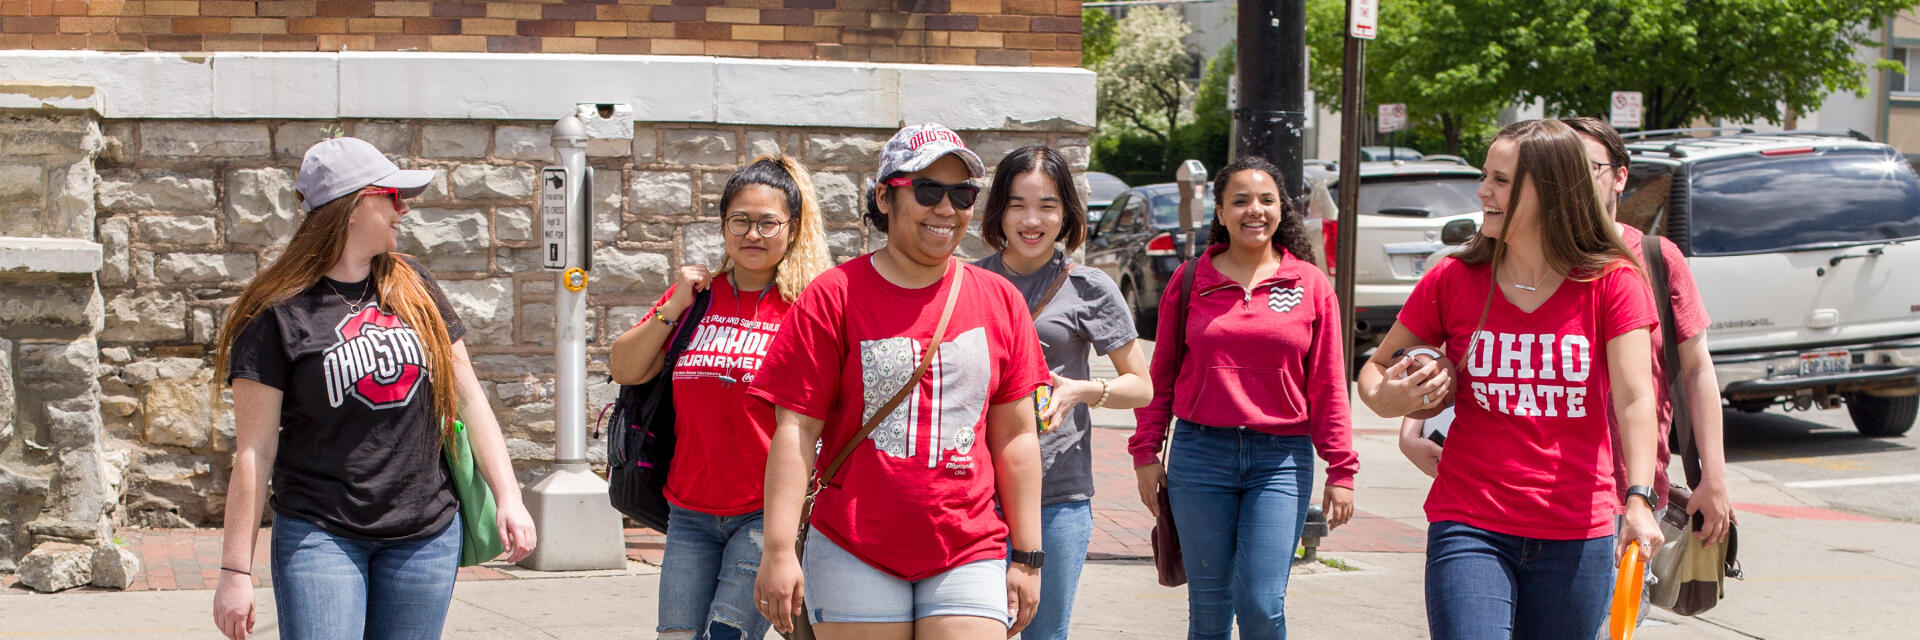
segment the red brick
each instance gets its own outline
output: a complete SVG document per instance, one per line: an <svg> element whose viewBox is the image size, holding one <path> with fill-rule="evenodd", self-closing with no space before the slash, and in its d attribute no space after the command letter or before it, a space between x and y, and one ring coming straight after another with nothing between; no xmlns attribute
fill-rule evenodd
<svg viewBox="0 0 1920 640"><path fill-rule="evenodd" d="M652 54L652 40L647 38L603 38L596 41L597 52L603 54Z"/></svg>
<svg viewBox="0 0 1920 640"><path fill-rule="evenodd" d="M315 7L315 17L373 17L373 0L316 0Z"/></svg>
<svg viewBox="0 0 1920 640"><path fill-rule="evenodd" d="M983 65L1024 66L1031 64L1030 52L999 49L982 49L977 51L976 63Z"/></svg>
<svg viewBox="0 0 1920 640"><path fill-rule="evenodd" d="M1017 31L1022 32L1028 31L1031 19L1026 16L1000 15L980 15L979 30L988 31L1013 32Z"/></svg>
<svg viewBox="0 0 1920 640"><path fill-rule="evenodd" d="M836 43L840 43L842 29L837 27L803 26L790 26L785 28L786 39L791 42Z"/></svg>
<svg viewBox="0 0 1920 640"><path fill-rule="evenodd" d="M644 22L632 22L626 23L628 37L653 39L662 38L673 38L675 30L675 23L657 22L648 21Z"/></svg>
<svg viewBox="0 0 1920 640"><path fill-rule="evenodd" d="M925 22L928 16L917 14L893 13L871 13L869 17L869 26L878 29L917 29L924 28Z"/></svg>
<svg viewBox="0 0 1920 640"><path fill-rule="evenodd" d="M1055 11L1056 7L1054 0L1002 0L1003 12L1009 14L1038 15L1051 16L1056 15Z"/></svg>
<svg viewBox="0 0 1920 640"><path fill-rule="evenodd" d="M767 25L786 25L805 26L814 24L814 14L813 10L789 9L767 9L760 12L760 24Z"/></svg>
<svg viewBox="0 0 1920 640"><path fill-rule="evenodd" d="M1082 38L1077 35L1056 35L1056 42L1055 49L1065 51L1080 51L1082 46Z"/></svg>
<svg viewBox="0 0 1920 640"><path fill-rule="evenodd" d="M346 32L346 20L342 18L289 18L288 23L288 34L340 34Z"/></svg>
<svg viewBox="0 0 1920 640"><path fill-rule="evenodd" d="M795 9L832 9L836 8L836 3L832 0L784 0L784 7Z"/></svg>
<svg viewBox="0 0 1920 640"><path fill-rule="evenodd" d="M375 50L384 51L399 51L404 50L429 51L431 46L428 35L403 34L376 34L375 39Z"/></svg>
<svg viewBox="0 0 1920 640"><path fill-rule="evenodd" d="M118 18L117 32L125 33L167 34L172 33L171 18L138 17L140 18Z"/></svg>
<svg viewBox="0 0 1920 640"><path fill-rule="evenodd" d="M951 11L950 0L898 0L896 7L898 11L904 12L927 13L947 13Z"/></svg>
<svg viewBox="0 0 1920 640"><path fill-rule="evenodd" d="M0 16L32 16L30 0L0 0Z"/></svg>
<svg viewBox="0 0 1920 640"><path fill-rule="evenodd" d="M80 50L88 48L88 34L60 34L56 33L50 34L32 34L32 48L46 50Z"/></svg>
<svg viewBox="0 0 1920 640"><path fill-rule="evenodd" d="M1084 9L1082 5L1082 0L1056 0L1056 4L1055 15L1062 16L1077 16L1081 15Z"/></svg>
<svg viewBox="0 0 1920 640"><path fill-rule="evenodd" d="M887 63L924 63L925 49L893 46L876 46L871 48L870 60L874 62Z"/></svg>
<svg viewBox="0 0 1920 640"><path fill-rule="evenodd" d="M1003 47L1011 49L1038 50L1051 50L1055 48L1057 35L1052 34L1008 33L1003 35Z"/></svg>
<svg viewBox="0 0 1920 640"><path fill-rule="evenodd" d="M399 18L357 18L348 20L348 31L352 33L379 34L385 33L390 34L404 33L404 20Z"/></svg>
<svg viewBox="0 0 1920 640"><path fill-rule="evenodd" d="M700 7L715 6L720 6L724 4L724 0L671 0L671 5L676 6L696 6Z"/></svg>
<svg viewBox="0 0 1920 640"><path fill-rule="evenodd" d="M464 2L441 1L432 3L432 17L480 18L487 16L487 8L484 2Z"/></svg>
<svg viewBox="0 0 1920 640"><path fill-rule="evenodd" d="M263 47L261 34L219 34L204 36L203 45L205 51L261 51Z"/></svg>
<svg viewBox="0 0 1920 640"><path fill-rule="evenodd" d="M404 22L404 32L410 34L433 35L453 35L461 33L460 20L448 18L407 18Z"/></svg>
<svg viewBox="0 0 1920 640"><path fill-rule="evenodd" d="M301 17L314 15L316 3L312 0L277 0L275 1L264 1L256 3L256 15L264 17Z"/></svg>
<svg viewBox="0 0 1920 640"><path fill-rule="evenodd" d="M567 37L548 37L542 39L542 53L591 54L597 52L596 38Z"/></svg>
<svg viewBox="0 0 1920 640"><path fill-rule="evenodd" d="M698 40L674 39L656 39L653 44L653 53L663 55L701 55L704 51L704 43Z"/></svg>
<svg viewBox="0 0 1920 640"><path fill-rule="evenodd" d="M109 17L80 17L58 17L58 31L64 33L110 33L115 31L117 19Z"/></svg>
<svg viewBox="0 0 1920 640"><path fill-rule="evenodd" d="M651 15L652 7L637 5L603 5L596 8L596 18L603 21L644 21L652 19Z"/></svg>
<svg viewBox="0 0 1920 640"><path fill-rule="evenodd" d="M1078 17L1071 18L1041 16L1032 18L1029 31L1036 32L1061 33L1080 33L1081 23Z"/></svg>
<svg viewBox="0 0 1920 640"><path fill-rule="evenodd" d="M487 41L487 51L494 53L537 53L540 49L539 38L511 36L488 36Z"/></svg>
<svg viewBox="0 0 1920 640"><path fill-rule="evenodd" d="M578 37L586 37L603 38L608 37L619 38L626 37L628 33L627 24L622 22L606 22L594 20L574 21L574 35Z"/></svg>
<svg viewBox="0 0 1920 640"><path fill-rule="evenodd" d="M512 20L489 18L461 18L461 34L476 35L499 35L504 36L517 35L517 22Z"/></svg>
<svg viewBox="0 0 1920 640"><path fill-rule="evenodd" d="M759 50L760 56L766 58L795 59L813 59L815 46L811 43L791 42L767 42L761 44Z"/></svg>
<svg viewBox="0 0 1920 640"><path fill-rule="evenodd" d="M594 5L571 4L550 4L542 7L542 18L548 20L594 20L597 16L597 9Z"/></svg>
<svg viewBox="0 0 1920 640"><path fill-rule="evenodd" d="M706 20L710 22L719 22L735 24L760 24L760 10L726 7L709 7L706 11Z"/></svg>
<svg viewBox="0 0 1920 640"><path fill-rule="evenodd" d="M845 29L840 40L844 44L873 45L896 45L899 39L900 31L888 29Z"/></svg>
<svg viewBox="0 0 1920 640"><path fill-rule="evenodd" d="M865 12L840 10L815 13L815 23L819 26L858 27L869 27L869 15Z"/></svg>
<svg viewBox="0 0 1920 640"><path fill-rule="evenodd" d="M233 18L231 22L231 33L240 34L285 34L287 25L285 20L269 18Z"/></svg>
<svg viewBox="0 0 1920 640"><path fill-rule="evenodd" d="M59 19L52 17L9 17L0 19L0 32L18 34L22 33L33 34L50 34L59 32Z"/></svg>
<svg viewBox="0 0 1920 640"><path fill-rule="evenodd" d="M263 45L263 50L270 51L318 51L317 37L306 35L262 35Z"/></svg>
<svg viewBox="0 0 1920 640"><path fill-rule="evenodd" d="M438 52L487 52L487 39L483 36L461 35L428 35L430 50Z"/></svg>
<svg viewBox="0 0 1920 640"><path fill-rule="evenodd" d="M489 2L486 6L486 17L493 18L502 18L518 20L535 20L542 19L542 5L521 3L495 2Z"/></svg>
<svg viewBox="0 0 1920 640"><path fill-rule="evenodd" d="M686 22L675 24L675 37L680 39L703 40L723 40L731 37L731 25L717 23L697 22Z"/></svg>
<svg viewBox="0 0 1920 640"><path fill-rule="evenodd" d="M974 49L956 48L932 48L926 50L926 63L935 64L972 65L976 64L976 53Z"/></svg>
<svg viewBox="0 0 1920 640"><path fill-rule="evenodd" d="M521 36L540 37L566 37L574 35L573 22L569 21L538 20L534 21L522 21L518 23L516 33Z"/></svg>
<svg viewBox="0 0 1920 640"><path fill-rule="evenodd" d="M757 42L735 41L707 41L703 43L705 55L727 57L754 58L758 56L759 48Z"/></svg>
<svg viewBox="0 0 1920 640"><path fill-rule="evenodd" d="M102 34L91 34L88 39L88 49L104 51L140 51L146 49L146 36L140 34L122 33L106 33ZM26 42L27 36L20 35L18 47L14 45L7 39L15 36L0 35L0 49L29 48Z"/></svg>
<svg viewBox="0 0 1920 640"><path fill-rule="evenodd" d="M357 51L370 51L375 50L375 41L373 35L325 34L316 35L319 48L323 51L340 51L344 50Z"/></svg>
<svg viewBox="0 0 1920 640"><path fill-rule="evenodd" d="M223 0L218 1L201 1L200 6L200 15L210 17L251 17L255 15L256 7L254 2Z"/></svg>
<svg viewBox="0 0 1920 640"><path fill-rule="evenodd" d="M177 34L224 34L230 32L230 18L175 18L173 22L173 31Z"/></svg>
<svg viewBox="0 0 1920 640"><path fill-rule="evenodd" d="M650 20L668 22L692 22L705 21L706 7L695 6L658 6L652 8Z"/></svg>
<svg viewBox="0 0 1920 640"><path fill-rule="evenodd" d="M50 11L47 15L58 16L82 16L87 15L86 0L54 0L51 4Z"/></svg>
<svg viewBox="0 0 1920 640"><path fill-rule="evenodd" d="M139 2L127 2L123 0L94 0L87 3L87 15L94 16L113 16L142 15L144 8ZM0 3L0 14L4 14L4 3Z"/></svg>
<svg viewBox="0 0 1920 640"><path fill-rule="evenodd" d="M1063 67L1077 67L1081 65L1082 61L1081 53L1077 50L1071 51L1036 51L1032 53L1032 66Z"/></svg>
<svg viewBox="0 0 1920 640"><path fill-rule="evenodd" d="M925 28L931 30L972 31L978 29L978 17L969 15L930 15L925 17Z"/></svg>
<svg viewBox="0 0 1920 640"><path fill-rule="evenodd" d="M953 13L974 14L997 14L1002 13L1001 0L951 0L951 8Z"/></svg>
<svg viewBox="0 0 1920 640"><path fill-rule="evenodd" d="M203 51L202 37L197 35L152 35L147 38L147 45L151 50L160 51Z"/></svg>
<svg viewBox="0 0 1920 640"><path fill-rule="evenodd" d="M166 15L173 16L198 16L198 2L194 1L168 0L145 0L144 9L144 14L152 16Z"/></svg>
<svg viewBox="0 0 1920 640"><path fill-rule="evenodd" d="M374 14L378 17L428 17L432 15L430 2L422 1L379 1L374 5Z"/></svg>
<svg viewBox="0 0 1920 640"><path fill-rule="evenodd" d="M869 55L868 47L831 44L816 45L815 54L818 59L837 61L864 61L868 59Z"/></svg>

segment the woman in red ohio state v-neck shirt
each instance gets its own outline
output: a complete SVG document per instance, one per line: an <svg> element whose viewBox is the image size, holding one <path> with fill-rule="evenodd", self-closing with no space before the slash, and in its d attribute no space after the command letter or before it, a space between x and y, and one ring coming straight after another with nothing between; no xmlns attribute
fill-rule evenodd
<svg viewBox="0 0 1920 640"><path fill-rule="evenodd" d="M1439 407L1451 391L1457 414L1425 506L1429 527L1425 592L1432 638L1593 638L1606 619L1617 559L1634 540L1645 558L1663 538L1650 508L1656 440L1649 332L1657 322L1647 283L1594 192L1592 165L1576 132L1556 120L1533 120L1506 126L1489 149L1479 195L1486 211L1480 234L1463 252L1442 261L1419 282L1381 346L1360 372L1361 400L1388 419ZM1614 456L1624 455L1632 487L1623 506L1613 478ZM1390 355L1435 344L1444 356L1431 361ZM1610 444L1609 410L1619 419L1621 452ZM1615 533L1615 515L1625 511L1624 528Z"/></svg>

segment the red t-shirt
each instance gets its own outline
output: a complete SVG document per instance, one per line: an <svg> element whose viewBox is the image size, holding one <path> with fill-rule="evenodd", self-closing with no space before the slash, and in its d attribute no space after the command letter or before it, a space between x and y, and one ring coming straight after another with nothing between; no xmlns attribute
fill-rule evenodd
<svg viewBox="0 0 1920 640"><path fill-rule="evenodd" d="M905 401L872 432L816 500L810 523L822 534L872 566L905 580L922 580L975 560L1004 557L1007 527L996 512L995 466L985 440L987 407L1020 400L1049 380L1049 372L1023 297L1005 279L972 265L956 263L968 273L936 359ZM884 405L915 370L940 319L952 278L922 289L903 289L879 276L868 255L854 259L816 278L793 306L750 393L785 408L825 421L818 465L829 464L870 415Z"/></svg>
<svg viewBox="0 0 1920 640"><path fill-rule="evenodd" d="M769 346L790 306L772 285L761 292L738 292L726 276L713 278L711 300L690 341L673 366L672 374L677 443L664 497L678 506L714 515L727 516L748 513L762 509L765 468L774 423L772 406L747 396ZM674 294L671 287L654 306L655 310Z"/></svg>
<svg viewBox="0 0 1920 640"><path fill-rule="evenodd" d="M1685 255L1671 242L1662 241L1661 246L1667 264L1668 298L1672 308L1675 332L1679 341L1684 342L1704 332L1710 324L1710 319L1687 264ZM1662 351L1664 343L1663 332L1656 330L1652 332L1653 376L1657 394L1658 440L1659 444L1654 485L1656 495L1664 501L1669 481L1669 438L1674 410ZM1645 234L1628 225L1619 225L1623 241L1637 260L1642 259L1641 246ZM1615 463L1615 482L1623 496L1628 484L1624 460L1622 456ZM1619 451L1619 432L1615 423L1613 446Z"/></svg>
<svg viewBox="0 0 1920 640"><path fill-rule="evenodd" d="M1642 274L1622 261L1591 282L1568 279L1538 308L1529 314L1510 303L1504 295L1489 295L1491 268L1448 258L1418 282L1397 320L1423 342L1442 346L1457 365L1456 420L1451 428L1437 478L1425 504L1428 521L1455 521L1508 535L1555 540L1589 539L1611 534L1621 501L1614 483L1606 345L1615 336L1657 324L1656 315ZM1469 342L1478 343L1469 359Z"/></svg>

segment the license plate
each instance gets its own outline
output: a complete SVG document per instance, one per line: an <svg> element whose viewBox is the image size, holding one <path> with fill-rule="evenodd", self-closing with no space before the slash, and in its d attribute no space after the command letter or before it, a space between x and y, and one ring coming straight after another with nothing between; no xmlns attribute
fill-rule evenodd
<svg viewBox="0 0 1920 640"><path fill-rule="evenodd" d="M1851 357L1850 352L1843 350L1799 354L1799 375L1803 377L1810 376L1844 373L1850 371Z"/></svg>
<svg viewBox="0 0 1920 640"><path fill-rule="evenodd" d="M1412 272L1415 277L1423 275L1427 267L1427 262L1428 256L1419 256L1412 259Z"/></svg>

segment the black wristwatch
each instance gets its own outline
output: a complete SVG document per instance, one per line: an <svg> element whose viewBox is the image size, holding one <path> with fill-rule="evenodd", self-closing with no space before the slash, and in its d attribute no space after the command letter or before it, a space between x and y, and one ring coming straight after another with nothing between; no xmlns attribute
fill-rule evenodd
<svg viewBox="0 0 1920 640"><path fill-rule="evenodd" d="M1629 487L1626 492L1626 496L1629 500L1633 497L1638 496L1646 500L1650 510L1658 509L1658 500L1652 488L1645 485L1635 485Z"/></svg>
<svg viewBox="0 0 1920 640"><path fill-rule="evenodd" d="M1012 562L1026 565L1036 569L1042 568L1044 563L1046 554L1043 550L1023 551L1014 550L1009 553L1008 559Z"/></svg>

